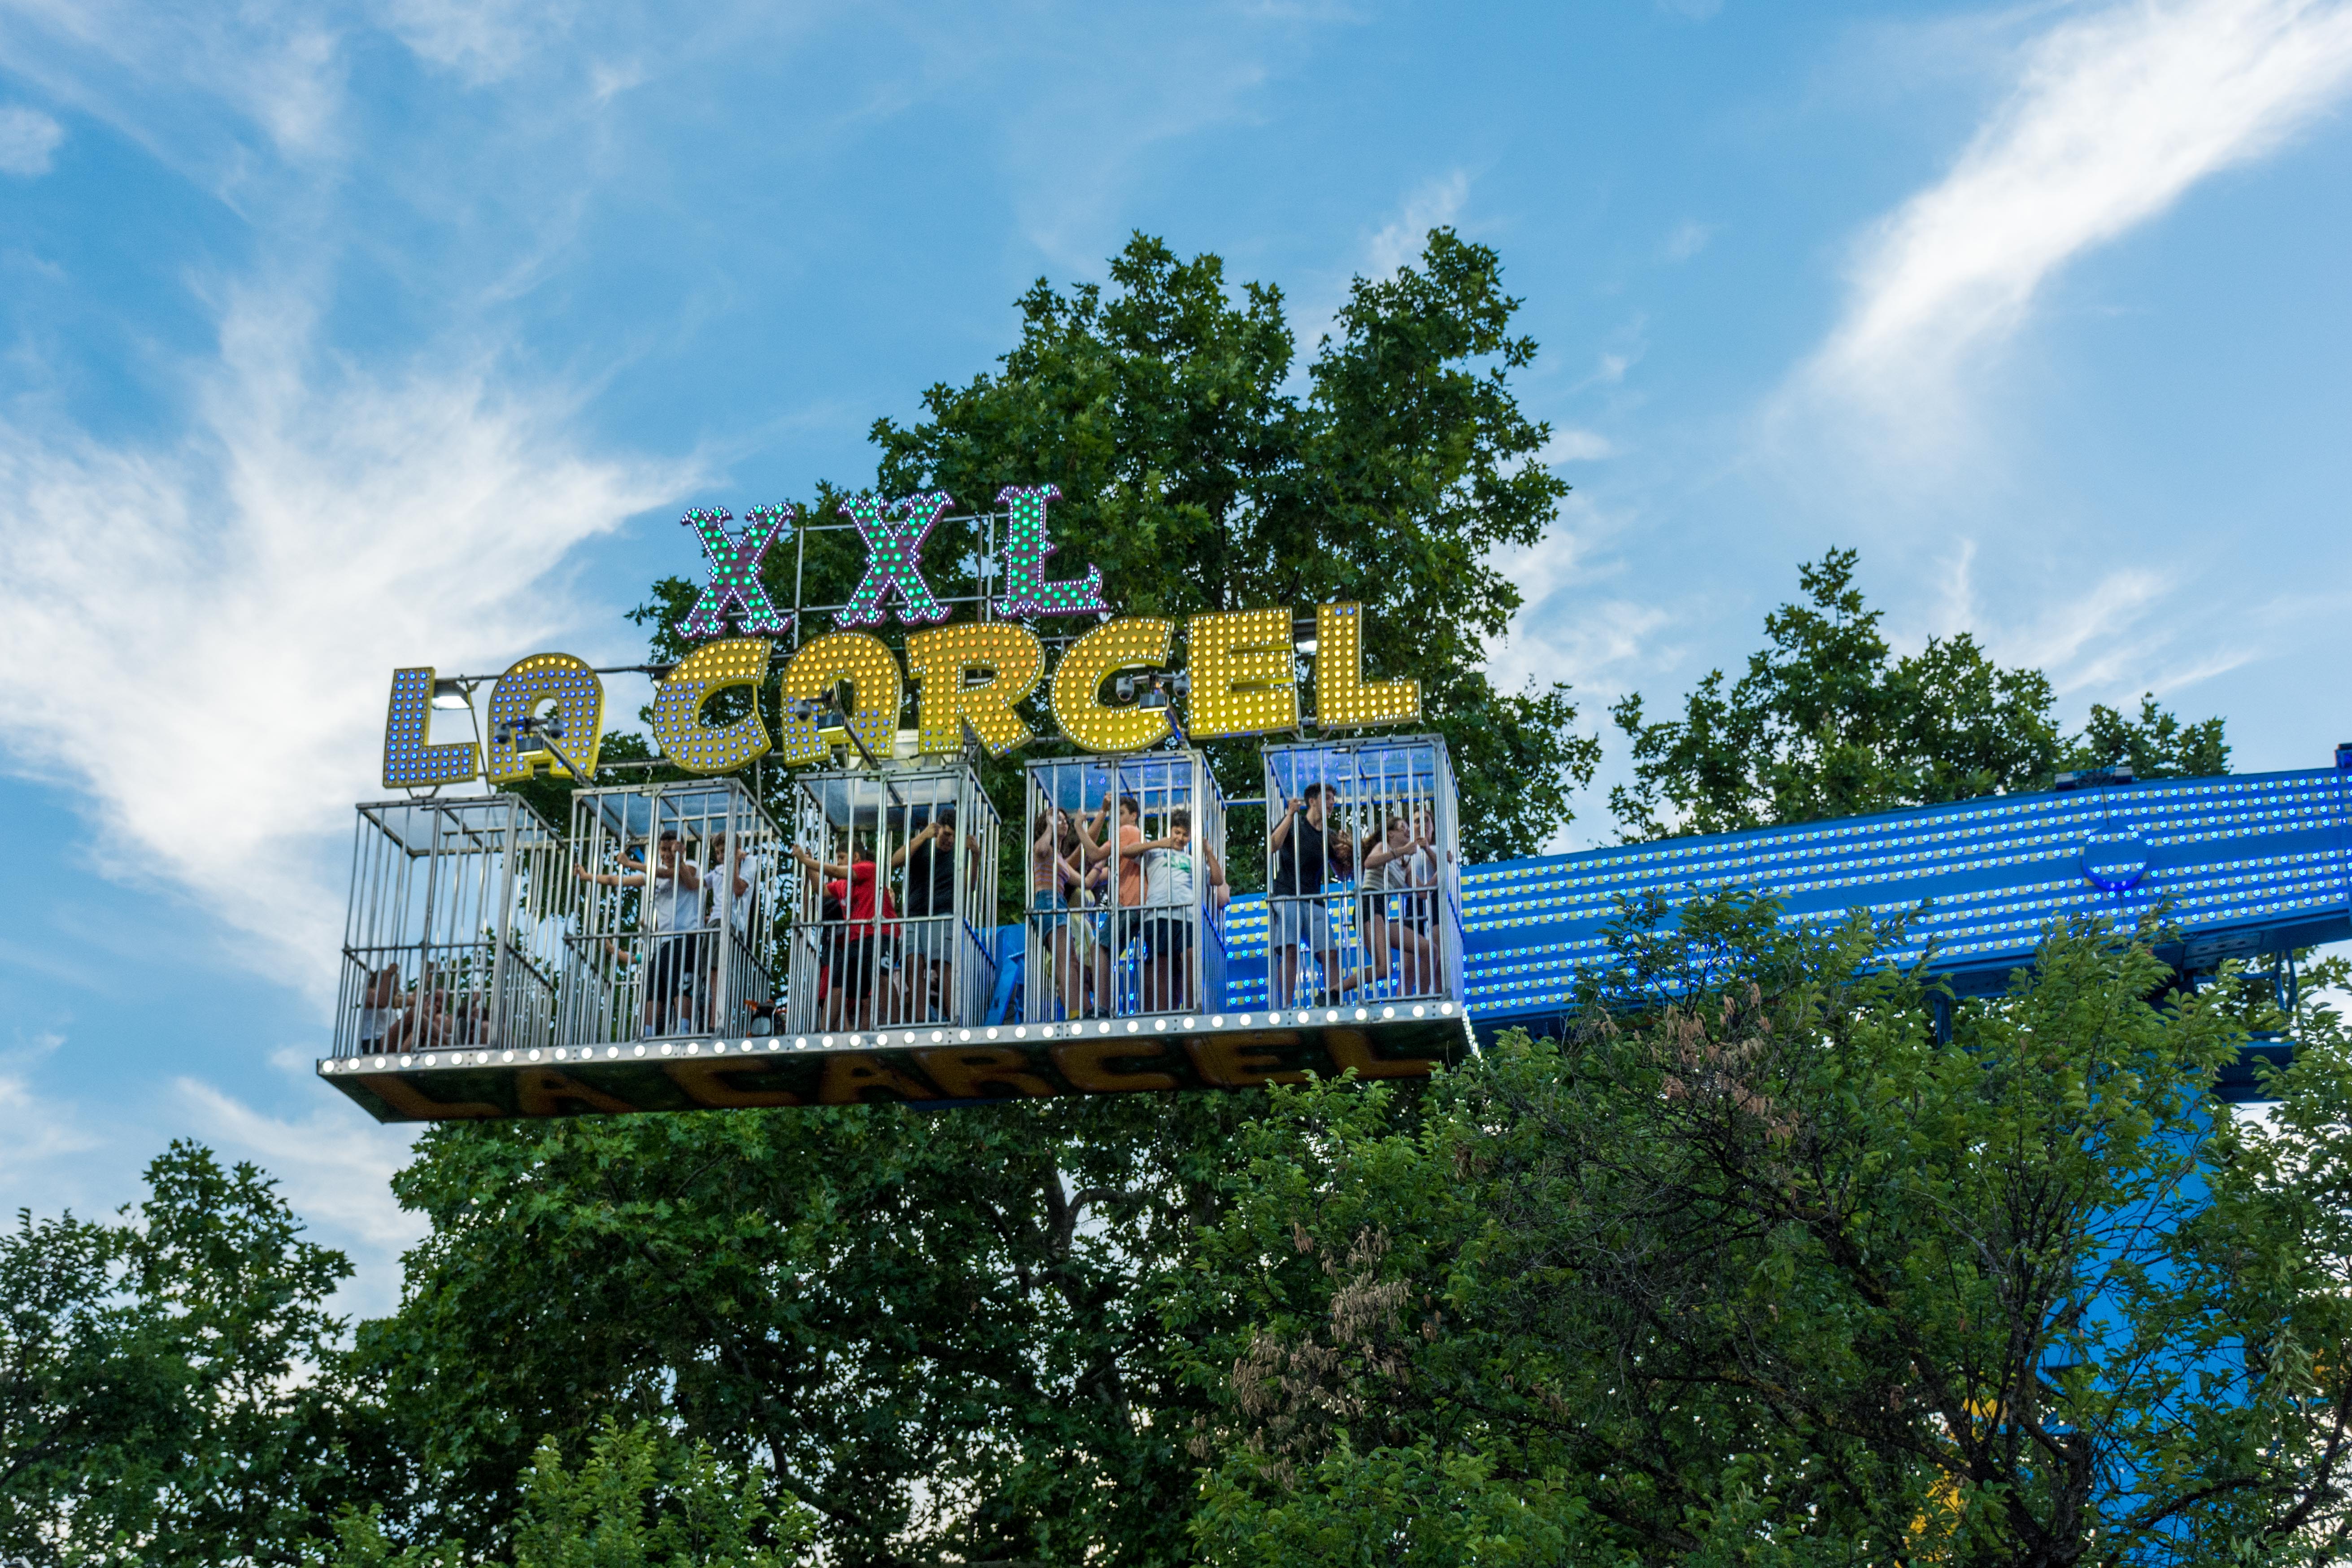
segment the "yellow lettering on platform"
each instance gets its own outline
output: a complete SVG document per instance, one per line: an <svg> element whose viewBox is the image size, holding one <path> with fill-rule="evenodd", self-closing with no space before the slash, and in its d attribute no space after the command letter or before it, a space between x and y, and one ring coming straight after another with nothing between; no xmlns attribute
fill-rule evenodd
<svg viewBox="0 0 2352 1568"><path fill-rule="evenodd" d="M632 1113L638 1108L614 1096L551 1068L532 1068L516 1074L517 1097L522 1116L551 1117L585 1112Z"/></svg>
<svg viewBox="0 0 2352 1568"><path fill-rule="evenodd" d="M1185 1042L1197 1069L1209 1083L1226 1088L1259 1087L1270 1083L1293 1083L1304 1081L1307 1075L1304 1070L1283 1070L1280 1066L1281 1058L1273 1047L1298 1044L1299 1037L1291 1032L1239 1036L1212 1036L1191 1038Z"/></svg>
<svg viewBox="0 0 2352 1568"><path fill-rule="evenodd" d="M730 1080L735 1076L758 1069L755 1064L713 1059L665 1063L664 1072L697 1104L711 1108L740 1108L801 1105L803 1101L800 1096L788 1090L742 1089Z"/></svg>
<svg viewBox="0 0 2352 1568"><path fill-rule="evenodd" d="M1179 1088L1179 1079L1168 1073L1154 1071L1114 1072L1108 1066L1113 1060L1160 1058L1166 1054L1164 1044L1154 1041L1112 1039L1073 1042L1050 1047L1055 1066L1075 1087L1086 1092L1120 1092Z"/></svg>
<svg viewBox="0 0 2352 1568"><path fill-rule="evenodd" d="M952 1047L919 1052L916 1059L946 1096L952 1099L1002 1098L1007 1095L1052 1096L1056 1092L1047 1082L1034 1074L1026 1053L1015 1049Z"/></svg>
<svg viewBox="0 0 2352 1568"><path fill-rule="evenodd" d="M404 1119L425 1121L500 1118L509 1113L494 1104L470 1101L443 1101L431 1099L407 1080L394 1075L362 1075L353 1081L374 1094Z"/></svg>
<svg viewBox="0 0 2352 1568"><path fill-rule="evenodd" d="M1369 1037L1360 1030L1336 1028L1327 1031L1323 1041L1339 1070L1355 1069L1360 1079L1406 1078L1427 1077L1435 1064L1425 1058L1383 1058L1374 1056Z"/></svg>
<svg viewBox="0 0 2352 1568"><path fill-rule="evenodd" d="M1064 653L1055 673L1051 694L1055 720L1065 736L1089 750L1100 752L1140 751L1160 743L1170 733L1170 710L1104 704L1100 700L1101 686L1116 675L1132 669L1165 668L1172 647L1173 622L1150 617L1121 617L1100 626L1077 639Z"/></svg>
<svg viewBox="0 0 2352 1568"><path fill-rule="evenodd" d="M867 1091L880 1089L907 1100L928 1100L939 1098L910 1076L873 1055L840 1054L827 1057L817 1100L824 1104L859 1104Z"/></svg>
<svg viewBox="0 0 2352 1568"><path fill-rule="evenodd" d="M906 639L907 669L918 684L919 751L929 755L961 751L967 724L992 756L1002 756L1029 741L1034 733L1013 707L1036 689L1045 671L1043 647L1034 633L1015 623L998 622L962 625L912 633ZM986 681L968 684L971 673L982 668L991 673Z"/></svg>

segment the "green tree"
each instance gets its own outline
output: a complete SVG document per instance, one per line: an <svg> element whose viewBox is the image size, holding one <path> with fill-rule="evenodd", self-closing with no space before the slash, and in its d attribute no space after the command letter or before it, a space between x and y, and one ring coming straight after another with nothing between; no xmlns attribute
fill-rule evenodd
<svg viewBox="0 0 2352 1568"><path fill-rule="evenodd" d="M757 1479L725 1464L705 1445L678 1443L645 1422L625 1429L608 1417L588 1436L586 1455L576 1468L567 1468L555 1444L541 1444L521 1479L522 1517L514 1533L513 1568L779 1568L812 1540L810 1517L796 1504L771 1507ZM399 1547L385 1535L378 1511L347 1513L339 1523L340 1549L331 1555L332 1568L457 1568L470 1560L461 1542Z"/></svg>
<svg viewBox="0 0 2352 1568"><path fill-rule="evenodd" d="M1966 633L1930 640L1918 654L1895 657L1853 578L1858 552L1835 549L1799 570L1805 603L1783 605L1765 619L1769 647L1750 656L1745 675L1726 692L1723 671L1710 671L1687 696L1680 719L1651 721L1638 693L1613 706L1611 717L1631 741L1634 778L1612 789L1612 807L1627 839L1728 832L2049 787L2059 771L2128 763L2139 778L2214 775L2229 768L2221 719L2185 725L2147 696L2136 719L2096 705L2080 735L2062 736L2050 681L2037 669L1998 668Z"/></svg>
<svg viewBox="0 0 2352 1568"><path fill-rule="evenodd" d="M1428 722L1446 737L1462 780L1465 852L1476 860L1528 851L1570 820L1569 789L1591 777L1598 743L1575 734L1566 686L1499 692L1484 673L1486 642L1504 633L1522 597L1493 556L1540 540L1568 487L1535 459L1549 431L1520 412L1508 378L1532 363L1537 345L1509 330L1519 301L1503 293L1496 252L1433 229L1419 263L1384 279L1357 279L1306 373L1304 396L1288 391L1295 350L1279 289L1252 282L1234 300L1214 255L1181 260L1161 242L1138 235L1110 264L1110 290L1090 284L1059 293L1042 281L1021 300L1023 335L997 372L925 393L926 419L906 427L877 421L882 488L894 493L934 486L975 500L1008 483L1054 482L1067 499L1054 509L1064 559L1097 562L1129 611L1156 616L1354 599L1367 605L1366 667L1378 677L1418 679Z"/></svg>
<svg viewBox="0 0 2352 1568"><path fill-rule="evenodd" d="M842 1563L990 1559L1140 1563L1182 1560L1193 1477L1181 1437L1210 1406L1182 1374L1196 1348L1167 1333L1157 1308L1230 1174L1223 1153L1255 1100L1149 1100L1011 1105L939 1117L887 1107L725 1114L536 1128L446 1128L430 1134L398 1190L433 1220L398 1316L363 1331L362 1352L409 1434L436 1510L481 1519L502 1544L527 1446L546 1435L574 1445L609 1411L674 1422L814 1510L825 1550ZM1436 231L1419 267L1356 287L1297 394L1279 291L1255 284L1231 293L1214 256L1184 261L1140 237L1112 262L1111 286L1057 292L1042 282L1021 301L1022 340L996 373L926 395L926 421L875 426L885 494L936 488L983 507L1004 483L1054 481L1060 560L1099 562L1123 609L1157 615L1355 597L1370 607L1369 674L1414 677L1462 771L1473 855L1527 847L1566 821L1569 784L1590 776L1596 743L1575 735L1565 688L1502 694L1484 677L1482 647L1519 605L1492 553L1540 537L1565 487L1532 459L1548 433L1517 409L1507 377L1531 361L1492 252ZM763 565L772 594L819 604L845 599L864 565L854 534L816 532ZM699 585L673 578L635 612L662 663L688 651L675 629ZM957 565L975 542L940 535L929 553L942 591L973 591ZM1229 787L1256 794L1254 746L1221 757ZM831 523L842 492L822 485L801 513ZM990 771L1003 805L1017 802L1017 765ZM561 814L567 785L541 784L543 808ZM759 782L779 808L789 781L771 771Z"/></svg>
<svg viewBox="0 0 2352 1568"><path fill-rule="evenodd" d="M1257 1110L1255 1099L1137 1095L928 1112L896 1104L436 1127L395 1189L433 1227L407 1261L407 1293L397 1317L362 1326L360 1350L379 1373L440 1518L467 1521L466 1538L492 1552L516 1551L514 1479L541 1436L575 1449L611 1415L676 1429L760 1478L773 1509L808 1508L828 1561L846 1564L1001 1561L1137 1564L1183 1562L1193 1479L1181 1437L1211 1405L1182 1375L1198 1349L1166 1330L1157 1306L1217 1203L1235 1129Z"/></svg>
<svg viewBox="0 0 2352 1568"><path fill-rule="evenodd" d="M16 1234L0 1239L0 1562L33 1563L131 1562L149 1563L290 1563L326 1531L333 1510L385 1478L378 1432L340 1381L341 1323L324 1304L351 1267L341 1254L302 1239L299 1224L267 1176L249 1163L226 1169L207 1149L177 1141L146 1170L150 1196L112 1225L20 1215Z"/></svg>
<svg viewBox="0 0 2352 1568"><path fill-rule="evenodd" d="M2331 1014L2313 1023L2267 1135L2221 1111L2207 1088L2241 1037L2215 994L2153 1002L2168 975L2145 942L2087 927L2053 932L2008 996L1966 1008L1942 1041L1917 979L1869 967L1887 934L1857 919L1835 932L1780 931L1769 902L1734 896L1689 906L1674 930L1652 909L1619 933L1621 968L1561 1041L1514 1038L1412 1097L1343 1083L1288 1091L1249 1135L1250 1173L1206 1253L1201 1300L1244 1300L1252 1322L1201 1370L1228 1383L1229 1408L1200 1442L1214 1466L1197 1527L1211 1559L1236 1563L1619 1561L2055 1564L2327 1561L2344 1546L2352 1342L2352 1229L2339 1198L2352 1174L2352 1043Z"/></svg>
<svg viewBox="0 0 2352 1568"><path fill-rule="evenodd" d="M1139 235L1110 263L1110 283L1056 290L1042 279L1019 302L1022 337L995 371L924 393L925 418L907 426L877 419L878 489L892 496L937 488L978 509L1007 484L1055 483L1064 495L1051 513L1059 562L1099 563L1113 601L1128 613L1161 616L1354 599L1367 605L1367 675L1419 679L1428 722L1446 737L1462 784L1465 852L1475 860L1528 852L1570 820L1570 790L1591 777L1599 743L1573 731L1576 710L1564 685L1502 692L1485 674L1485 645L1506 629L1522 597L1495 554L1540 540L1568 487L1536 459L1549 430L1520 411L1509 379L1534 361L1535 342L1509 330L1519 301L1505 294L1496 252L1435 229L1418 264L1384 279L1358 279L1295 392L1294 342L1278 288L1255 282L1233 291L1215 255L1180 259L1163 242ZM811 534L804 587L811 602L838 602L859 574L855 535ZM684 651L672 628L698 590L682 577L659 584L639 616L654 624L656 659ZM1255 795L1255 748L1215 747L1228 788ZM955 566L975 542L940 533L927 554L961 592L972 590ZM788 603L803 563L781 551L763 564L766 583ZM810 516L829 520L839 492L822 487Z"/></svg>

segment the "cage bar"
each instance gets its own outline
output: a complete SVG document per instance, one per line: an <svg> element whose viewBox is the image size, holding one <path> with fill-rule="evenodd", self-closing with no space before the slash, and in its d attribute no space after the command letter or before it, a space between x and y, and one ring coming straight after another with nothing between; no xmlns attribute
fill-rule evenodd
<svg viewBox="0 0 2352 1568"><path fill-rule="evenodd" d="M1463 1001L1463 949L1456 795L1444 742L1435 735L1409 734L1268 746L1264 750L1266 807L1267 1005L1276 1008L1395 1001Z"/></svg>
<svg viewBox="0 0 2352 1568"><path fill-rule="evenodd" d="M999 965L999 818L973 769L961 761L926 759L908 765L803 773L795 782L792 843L793 910L784 1028L799 1035L870 1031L923 1024L968 1026L984 1019Z"/></svg>
<svg viewBox="0 0 2352 1568"><path fill-rule="evenodd" d="M1027 891L1021 1016L1032 1024L1192 1013L1223 1005L1227 947L1224 915L1231 890L1224 864L1224 804L1205 756L1191 749L1039 761L1028 763L1024 878Z"/></svg>
<svg viewBox="0 0 2352 1568"><path fill-rule="evenodd" d="M731 777L645 784L577 791L573 797L560 1044L571 1046L751 1032L755 1023L772 1017L776 995L776 928L784 896L783 837L745 785Z"/></svg>
<svg viewBox="0 0 2352 1568"><path fill-rule="evenodd" d="M407 799L360 805L332 1050L337 1058L467 1047L528 1047L550 1043L554 1028L561 951L562 845L558 835L520 796L499 794L478 797Z"/></svg>

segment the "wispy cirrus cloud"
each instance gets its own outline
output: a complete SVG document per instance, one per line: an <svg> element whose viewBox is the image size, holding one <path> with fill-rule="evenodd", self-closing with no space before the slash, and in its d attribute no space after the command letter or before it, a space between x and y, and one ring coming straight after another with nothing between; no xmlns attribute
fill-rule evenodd
<svg viewBox="0 0 2352 1568"><path fill-rule="evenodd" d="M1845 312L1799 377L1799 389L1868 414L1909 453L1943 445L1966 429L1963 377L2027 322L2035 298L2067 263L2163 213L2202 179L2274 151L2352 88L2352 5L2308 0L2137 0L2064 19L2027 43L2016 57L2012 87L1946 174L1875 224L1860 247Z"/></svg>
<svg viewBox="0 0 2352 1568"><path fill-rule="evenodd" d="M1416 188L1406 199L1395 217L1373 236L1367 247L1368 274L1374 279L1386 278L1420 258L1431 229L1455 225L1468 199L1470 181L1467 172L1457 168Z"/></svg>
<svg viewBox="0 0 2352 1568"><path fill-rule="evenodd" d="M386 669L417 662L498 668L579 615L555 578L566 552L693 483L688 465L584 455L565 434L566 399L498 383L488 364L373 375L314 353L307 323L282 299L249 296L228 310L217 363L195 370L188 425L168 439L112 445L58 423L0 417L0 745L16 770L70 785L95 823L101 861L115 874L186 889L241 934L257 963L316 992L331 960L341 895L325 847L346 832L347 802L374 790Z"/></svg>
<svg viewBox="0 0 2352 1568"><path fill-rule="evenodd" d="M55 152L65 137L62 127L50 116L24 105L0 106L0 173L35 178L50 171Z"/></svg>

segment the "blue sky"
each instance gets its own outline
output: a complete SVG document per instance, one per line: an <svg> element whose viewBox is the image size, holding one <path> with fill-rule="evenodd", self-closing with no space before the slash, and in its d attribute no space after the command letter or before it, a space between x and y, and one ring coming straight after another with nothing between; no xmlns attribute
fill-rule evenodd
<svg viewBox="0 0 2352 1568"><path fill-rule="evenodd" d="M0 806L13 822L0 929L0 1203L90 1211L135 1195L139 1166L175 1134L261 1161L362 1271L352 1304L387 1305L410 1225L384 1193L406 1143L315 1082L353 799L370 795L390 668L494 669L545 647L625 660L641 647L621 615L652 576L695 568L684 508L749 505L872 473L866 427L1003 351L1029 282L1087 279L1138 227L1283 288L1308 346L1354 276L1396 267L1436 222L1497 247L1542 355L1519 389L1576 492L1547 541L1511 565L1530 603L1496 664L1576 683L1590 720L1628 689L1664 700L1750 648L1801 560L1849 542L1898 643L1969 627L2005 660L2046 667L2070 715L2150 689L2189 716L2226 714L2242 770L2321 765L2352 719L2329 674L2347 607L2352 243L2352 5L2254 0L2102 5L1407 5L577 6L560 0L151 8L107 0L0 0ZM1602 839L1616 749L1567 842Z"/></svg>

